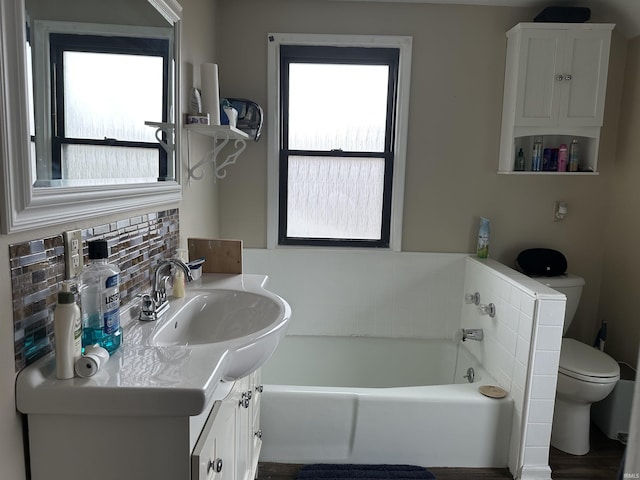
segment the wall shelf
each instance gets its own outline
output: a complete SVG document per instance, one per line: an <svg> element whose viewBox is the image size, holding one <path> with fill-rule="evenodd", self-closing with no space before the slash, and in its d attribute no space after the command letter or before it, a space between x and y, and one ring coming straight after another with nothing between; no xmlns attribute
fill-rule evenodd
<svg viewBox="0 0 640 480"><path fill-rule="evenodd" d="M194 124L184 126L187 133L187 144L188 173L189 179L193 179L197 180L202 179L204 175L204 171L197 172L198 169L202 170L207 164L213 164L215 177L217 179L222 179L226 177L226 168L236 163L237 159L246 147L246 141L249 137L246 133L234 127L227 125L202 125ZM194 133L214 139L214 148L204 155L201 160L191 166L191 134ZM224 160L219 164L218 158L222 151L233 140L234 151L228 154Z"/></svg>

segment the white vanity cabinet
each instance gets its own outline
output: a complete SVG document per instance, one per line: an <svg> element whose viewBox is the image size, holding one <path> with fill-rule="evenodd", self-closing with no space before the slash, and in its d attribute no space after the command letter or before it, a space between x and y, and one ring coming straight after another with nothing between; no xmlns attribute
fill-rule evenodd
<svg viewBox="0 0 640 480"><path fill-rule="evenodd" d="M260 370L235 382L232 392L223 400L215 403L192 454L191 480L250 480L256 477L261 444L261 432L259 428L259 416L262 387L259 383L260 377Z"/></svg>
<svg viewBox="0 0 640 480"><path fill-rule="evenodd" d="M89 478L96 480L128 479L145 480L251 480L256 477L261 443L255 432L259 427L260 396L261 387L258 383L260 376L259 370L231 384L221 383L217 389L221 398L214 401L199 416L142 416L28 414L29 444L32 480L78 480Z"/></svg>
<svg viewBox="0 0 640 480"><path fill-rule="evenodd" d="M517 152L522 148L526 159L530 157L534 139L541 136L545 147L558 147L560 143L570 144L573 138L577 138L580 146L580 171L591 173L596 172L599 139L603 118L608 69L612 24L520 23L507 32L507 51L504 92L499 173L513 173Z"/></svg>

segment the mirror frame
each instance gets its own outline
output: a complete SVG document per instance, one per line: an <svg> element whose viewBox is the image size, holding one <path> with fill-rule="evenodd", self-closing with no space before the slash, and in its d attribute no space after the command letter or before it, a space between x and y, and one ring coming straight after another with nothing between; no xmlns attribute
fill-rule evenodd
<svg viewBox="0 0 640 480"><path fill-rule="evenodd" d="M181 114L180 51L180 21L183 7L175 0L147 0L174 26L175 84L174 120L177 126L174 131L175 145L175 180L144 184L130 184L78 187L42 187L34 188L32 184L28 119L28 105L25 26L26 18L24 0L0 0L0 171L2 175L0 225L2 233L11 233L49 226L91 217L106 215L143 208L160 206L178 202L182 199L180 150L181 143L179 123Z"/></svg>

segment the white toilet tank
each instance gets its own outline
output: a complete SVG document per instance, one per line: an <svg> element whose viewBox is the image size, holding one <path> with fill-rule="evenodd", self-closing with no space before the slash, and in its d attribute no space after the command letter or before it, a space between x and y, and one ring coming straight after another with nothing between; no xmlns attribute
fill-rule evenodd
<svg viewBox="0 0 640 480"><path fill-rule="evenodd" d="M574 318L580 299L583 287L585 283L584 279L579 276L571 274L559 275L561 276L538 278L538 281L562 293L567 297L563 330L563 335L565 334Z"/></svg>

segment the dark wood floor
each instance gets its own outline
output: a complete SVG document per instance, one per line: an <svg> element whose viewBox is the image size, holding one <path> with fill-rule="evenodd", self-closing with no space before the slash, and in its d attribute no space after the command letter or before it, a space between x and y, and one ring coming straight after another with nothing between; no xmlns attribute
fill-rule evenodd
<svg viewBox="0 0 640 480"><path fill-rule="evenodd" d="M573 456L560 451L552 447L550 453L550 463L553 479L596 480L615 480L621 463L625 447L621 443L609 439L594 426L591 427L591 450L586 456ZM440 480L457 480L462 478L470 480L514 480L507 468L428 468ZM293 464L259 463L258 480L294 480L301 465Z"/></svg>

